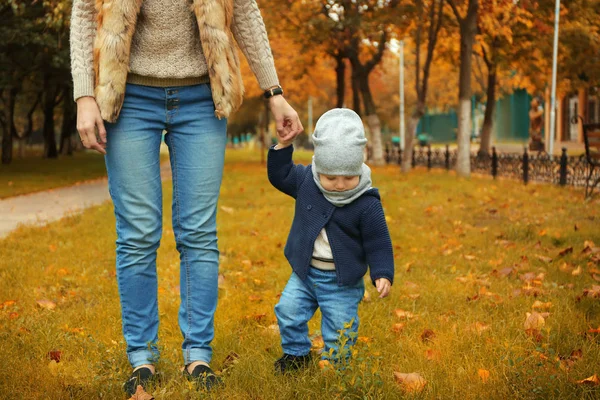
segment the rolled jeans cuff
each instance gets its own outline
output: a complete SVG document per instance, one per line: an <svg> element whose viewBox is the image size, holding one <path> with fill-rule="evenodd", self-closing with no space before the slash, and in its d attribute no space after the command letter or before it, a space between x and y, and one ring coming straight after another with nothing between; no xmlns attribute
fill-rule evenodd
<svg viewBox="0 0 600 400"><path fill-rule="evenodd" d="M128 359L133 369L141 365L149 364L154 365L158 360L158 355L148 350L137 350L127 354Z"/></svg>
<svg viewBox="0 0 600 400"><path fill-rule="evenodd" d="M184 349L183 351L184 365L188 365L196 361L201 361L210 364L212 356L212 350L208 349L191 348L189 349Z"/></svg>

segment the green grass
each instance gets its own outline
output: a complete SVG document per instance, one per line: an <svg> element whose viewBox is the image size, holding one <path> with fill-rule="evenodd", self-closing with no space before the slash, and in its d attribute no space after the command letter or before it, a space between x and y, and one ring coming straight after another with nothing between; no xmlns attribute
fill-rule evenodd
<svg viewBox="0 0 600 400"><path fill-rule="evenodd" d="M85 151L75 153L71 156L61 156L57 159L45 159L40 156L31 155L21 159L15 158L10 165L0 165L0 198L8 197L71 185L81 181L94 179L106 176L106 171L103 156L98 153Z"/></svg>
<svg viewBox="0 0 600 400"><path fill-rule="evenodd" d="M317 366L289 378L272 375L272 364L281 352L273 309L291 271L282 253L293 214L293 200L271 188L259 152L229 151L220 204L218 224L224 285L219 291L213 364L219 370L229 352L236 352L241 359L224 374L226 386L206 397L217 399L370 398L393 399L405 397L392 372L419 372L428 382L424 392L407 398L442 399L591 399L600 396L599 388L579 385L574 382L600 372L600 338L587 330L600 327L600 299L576 299L595 283L590 274L598 265L582 252L586 239L600 245L600 201L584 202L582 192L568 188L475 178L463 180L443 171L418 171L401 176L396 167L374 169L374 183L380 188L395 249L396 279L390 297L380 300L369 282L370 301L360 304L360 336L366 338L357 344L353 364L337 374L321 372ZM0 397L10 399L35 398L54 399L123 398L120 387L129 372L121 330L114 252L115 236L113 210L108 203L42 228L21 228L0 242L0 354ZM152 392L157 399L195 399L191 386L181 378L181 337L177 324L179 262L170 221L171 186L164 184L164 236L158 256L161 361L157 364L166 379ZM539 342L526 334L523 323L535 300L553 303ZM525 285L517 276L528 272L544 273L537 297L513 293ZM584 356L567 369L561 367L557 356L567 356L579 348ZM508 277L496 277L491 271L513 266L518 274ZM52 300L57 306L52 312L35 304L40 299ZM416 316L406 322L395 315L395 309L410 311ZM581 268L580 276L560 270L562 263ZM436 333L433 341L423 342L420 337L426 328ZM49 351L61 351L60 363L49 361ZM478 378L478 369L491 371L486 384ZM318 316L310 324L311 335L319 330ZM403 332L392 332L394 323L405 322ZM573 252L562 257L557 253L572 245ZM438 358L428 361L425 352L432 349ZM553 257L550 263L540 260L537 255ZM478 332L477 323L489 328ZM306 152L300 158L310 160Z"/></svg>
<svg viewBox="0 0 600 400"><path fill-rule="evenodd" d="M37 152L33 152L22 158L14 158L10 165L0 165L0 199L4 198L72 185L84 181L106 177L106 170L103 156L95 151L79 151L70 156L61 155L56 159L45 159ZM166 160L168 156L161 153L161 160Z"/></svg>

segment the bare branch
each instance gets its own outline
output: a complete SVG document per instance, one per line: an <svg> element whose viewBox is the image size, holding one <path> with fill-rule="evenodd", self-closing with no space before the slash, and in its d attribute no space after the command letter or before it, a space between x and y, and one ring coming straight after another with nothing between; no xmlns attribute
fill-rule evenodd
<svg viewBox="0 0 600 400"><path fill-rule="evenodd" d="M459 23L462 23L463 19L461 16L459 11L454 0L446 0L450 6Z"/></svg>

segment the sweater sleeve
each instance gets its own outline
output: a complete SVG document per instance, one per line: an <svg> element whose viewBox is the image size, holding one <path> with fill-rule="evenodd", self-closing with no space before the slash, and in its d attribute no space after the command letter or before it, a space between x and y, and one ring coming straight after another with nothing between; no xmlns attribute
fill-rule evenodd
<svg viewBox="0 0 600 400"><path fill-rule="evenodd" d="M382 278L387 278L392 284L394 277L394 260L392 244L383 209L380 201L378 201L365 210L361 217L361 234L367 260L370 270L371 279L374 285L377 279Z"/></svg>
<svg viewBox="0 0 600 400"><path fill-rule="evenodd" d="M294 164L292 160L293 145L276 151L273 145L269 150L267 164L268 179L274 187L293 198L297 198L298 187L308 167L300 164Z"/></svg>
<svg viewBox="0 0 600 400"><path fill-rule="evenodd" d="M94 78L93 55L93 43L96 33L96 12L94 0L74 0L72 10L70 28L70 45L71 69L73 80L74 91L73 95L75 100L84 96L94 96Z"/></svg>
<svg viewBox="0 0 600 400"><path fill-rule="evenodd" d="M256 77L260 87L264 90L279 84L279 82L275 68L274 61L265 26L259 9L256 0L234 0L232 31L236 40Z"/></svg>

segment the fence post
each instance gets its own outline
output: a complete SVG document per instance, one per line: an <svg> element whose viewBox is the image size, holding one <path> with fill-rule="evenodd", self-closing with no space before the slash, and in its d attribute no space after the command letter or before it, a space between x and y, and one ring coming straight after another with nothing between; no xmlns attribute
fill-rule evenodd
<svg viewBox="0 0 600 400"><path fill-rule="evenodd" d="M493 146L492 149L492 156L491 163L492 161L491 169L491 173L494 179L496 179L497 175L498 165L498 157L495 146Z"/></svg>
<svg viewBox="0 0 600 400"><path fill-rule="evenodd" d="M386 142L385 147L385 160L386 164L390 162L391 157L389 145Z"/></svg>
<svg viewBox="0 0 600 400"><path fill-rule="evenodd" d="M431 154L432 154L431 150L431 146L432 145L428 144L427 153L427 166L428 170L430 170L432 165L431 164Z"/></svg>
<svg viewBox="0 0 600 400"><path fill-rule="evenodd" d="M449 145L445 145L445 166L446 170L449 170L450 168L450 160Z"/></svg>
<svg viewBox="0 0 600 400"><path fill-rule="evenodd" d="M567 153L567 149L563 147L561 156L560 161L560 174L559 183L561 186L565 186L567 182L567 166L568 160Z"/></svg>
<svg viewBox="0 0 600 400"><path fill-rule="evenodd" d="M522 163L523 161L523 180L524 184L527 184L529 180L529 156L526 148L525 147L523 157Z"/></svg>
<svg viewBox="0 0 600 400"><path fill-rule="evenodd" d="M416 147L417 146L413 147L412 156L411 165L412 163L412 168L415 168L416 162L415 155L416 151Z"/></svg>

